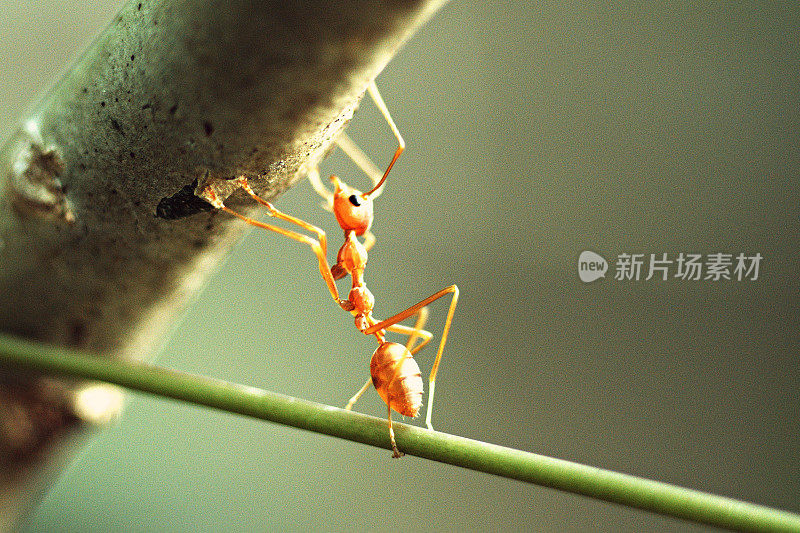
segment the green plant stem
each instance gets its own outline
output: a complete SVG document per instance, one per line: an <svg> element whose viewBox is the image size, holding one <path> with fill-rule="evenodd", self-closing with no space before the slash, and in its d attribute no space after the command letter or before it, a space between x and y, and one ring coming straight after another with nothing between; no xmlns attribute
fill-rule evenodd
<svg viewBox="0 0 800 533"><path fill-rule="evenodd" d="M474 470L540 485L688 520L731 529L758 531L800 531L800 515L650 480L420 428L395 422L397 444L405 453ZM107 382L136 390L295 427L391 450L385 420L246 386L134 362L124 362L97 358L60 348L51 347L0 334L0 356L3 362L38 371Z"/></svg>

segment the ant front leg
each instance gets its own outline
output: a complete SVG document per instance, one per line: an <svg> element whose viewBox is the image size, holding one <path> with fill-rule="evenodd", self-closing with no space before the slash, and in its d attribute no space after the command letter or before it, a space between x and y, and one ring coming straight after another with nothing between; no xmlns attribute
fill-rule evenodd
<svg viewBox="0 0 800 533"><path fill-rule="evenodd" d="M270 216L292 223L316 234L317 240L301 233L261 222L241 214L225 206L210 187L205 189L200 196L213 205L253 226L275 232L297 241L309 245L318 259L320 272L334 300L341 306L350 302L340 299L327 259L327 242L324 230L293 216L285 214L277 209L269 202L256 195L245 177L239 177L235 182L257 202L267 207Z"/></svg>
<svg viewBox="0 0 800 533"><path fill-rule="evenodd" d="M364 334L372 334L382 329L389 329L431 303L448 294L452 294L452 298L443 330L436 357L431 369L429 377L429 394L426 415L426 425L428 429L433 430L431 420L436 376L457 303L459 292L457 285L452 285L443 289L403 311L387 319L377 323L364 330Z"/></svg>

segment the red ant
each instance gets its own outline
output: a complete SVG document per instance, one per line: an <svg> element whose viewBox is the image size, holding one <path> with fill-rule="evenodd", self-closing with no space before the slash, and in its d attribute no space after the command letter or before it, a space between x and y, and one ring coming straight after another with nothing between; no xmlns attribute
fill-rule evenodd
<svg viewBox="0 0 800 533"><path fill-rule="evenodd" d="M237 178L236 184L257 202L267 207L270 216L292 223L315 234L316 239L301 233L261 222L238 213L225 206L211 187L205 187L199 195L213 205L251 225L278 233L310 246L318 259L320 272L334 300L340 307L354 316L357 329L367 335L375 336L379 344L371 359L371 377L365 384L348 402L346 409L350 409L372 384L388 406L388 427L394 458L404 455L397 449L391 416L392 409L405 416L416 417L422 404L423 386L420 369L413 356L431 340L433 335L422 328L427 318L427 305L450 293L452 297L437 354L430 373L426 425L432 431L431 417L436 376L457 302L459 292L456 285L451 285L389 318L381 321L372 316L375 299L365 284L364 275L369 249L375 244L375 238L370 229L373 219L373 201L381 192L389 172L405 148L405 143L373 81L372 81L367 89L375 104L384 116L398 141L398 148L383 175L346 135L342 134L336 142L372 180L374 186L365 193L348 186L334 176L330 178L335 188L332 193L320 182L318 170L314 169L309 173L309 178L315 190L326 199L327 208L333 212L344 233L345 241L338 253L336 264L330 267L327 258L327 245L326 234L322 229L278 210L269 202L256 195L245 177ZM335 281L349 274L353 281L347 299L341 299ZM408 342L404 345L387 341L385 336L387 331L408 335ZM398 323L416 314L417 318L413 328ZM360 242L357 237L363 237L364 243Z"/></svg>

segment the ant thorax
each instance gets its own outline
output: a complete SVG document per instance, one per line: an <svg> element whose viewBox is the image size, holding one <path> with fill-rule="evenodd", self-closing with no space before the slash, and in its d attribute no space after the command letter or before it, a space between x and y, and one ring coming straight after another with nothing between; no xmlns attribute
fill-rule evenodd
<svg viewBox="0 0 800 533"><path fill-rule="evenodd" d="M345 241L337 255L337 262L334 269L343 273L350 274L353 278L353 286L356 286L356 278L362 277L368 260L368 252L362 243L357 239L355 231L350 230L345 233ZM338 279L344 275L340 276L334 276Z"/></svg>

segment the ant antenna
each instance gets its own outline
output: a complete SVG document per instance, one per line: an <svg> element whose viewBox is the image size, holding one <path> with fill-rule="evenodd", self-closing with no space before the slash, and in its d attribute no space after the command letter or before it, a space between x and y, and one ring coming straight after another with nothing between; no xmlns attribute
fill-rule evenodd
<svg viewBox="0 0 800 533"><path fill-rule="evenodd" d="M379 170L369 157L357 146L347 134L343 132L337 138L335 142L341 149L370 179L372 183L372 188L378 185L383 175L383 171ZM377 190L373 196L373 198L378 196L382 192L382 188Z"/></svg>
<svg viewBox="0 0 800 533"><path fill-rule="evenodd" d="M399 145L386 171L382 174L369 157L343 132L338 135L334 142L370 179L373 186L368 192L363 194L364 197L370 196L374 199L381 194L384 182L393 165L405 148L405 143L399 131L390 114L373 80L369 85L367 89L373 101L386 120L396 137ZM322 183L318 168L316 166L308 172L308 178L313 188L325 201L323 207L328 211L332 211L333 193Z"/></svg>
<svg viewBox="0 0 800 533"><path fill-rule="evenodd" d="M369 191L364 194L365 198L380 189L387 177L391 169L405 148L405 143L389 112L387 107L378 90L374 80L370 83L367 89L376 106L381 112L392 130L398 141L398 147L390 163L378 184Z"/></svg>
<svg viewBox="0 0 800 533"><path fill-rule="evenodd" d="M315 166L308 171L307 177L313 188L325 201L321 204L324 209L330 212L333 212L333 193L326 187L322 183L320 178L319 169Z"/></svg>

